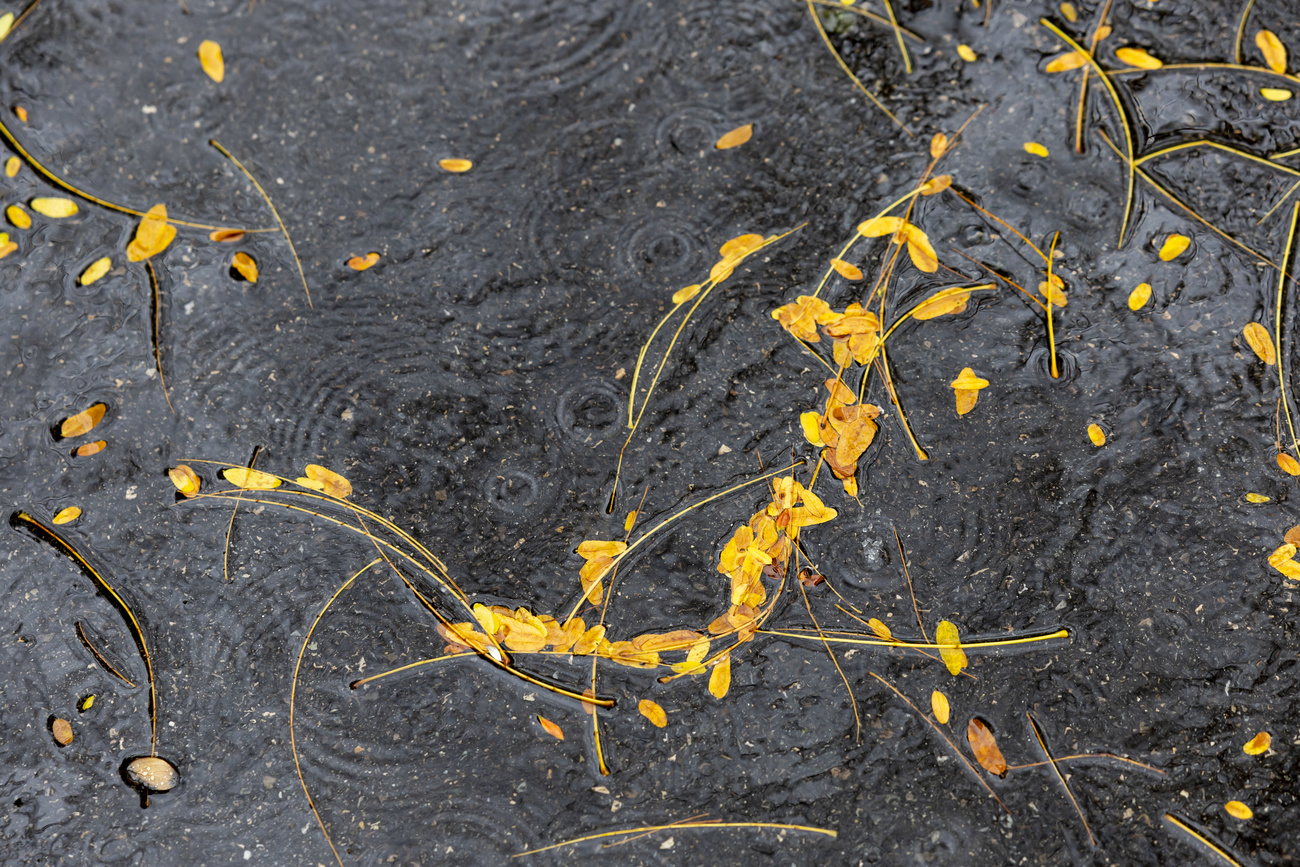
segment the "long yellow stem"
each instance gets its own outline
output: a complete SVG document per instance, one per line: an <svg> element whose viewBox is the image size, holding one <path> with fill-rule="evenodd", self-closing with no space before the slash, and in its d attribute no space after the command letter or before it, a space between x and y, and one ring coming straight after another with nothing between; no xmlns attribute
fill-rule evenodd
<svg viewBox="0 0 1300 867"><path fill-rule="evenodd" d="M1282 341L1283 305L1286 284L1300 212L1300 201L1293 208L1293 213L1287 238L1282 265L1280 269L1276 297L1275 322L1275 341L1277 357L1277 366L1281 398L1293 443L1294 455L1300 456L1300 443L1297 439L1289 400L1287 396L1285 366L1286 355Z"/></svg>

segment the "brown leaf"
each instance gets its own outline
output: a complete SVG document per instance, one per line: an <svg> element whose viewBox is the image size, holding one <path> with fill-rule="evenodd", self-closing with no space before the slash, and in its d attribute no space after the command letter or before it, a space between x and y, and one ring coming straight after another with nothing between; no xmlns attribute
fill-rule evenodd
<svg viewBox="0 0 1300 867"><path fill-rule="evenodd" d="M537 719L541 726L548 734L557 739L563 741L565 738L563 731L559 725L539 715L538 714Z"/></svg>
<svg viewBox="0 0 1300 867"><path fill-rule="evenodd" d="M997 744L992 731L987 724L977 717L972 717L968 725L967 738L976 759L983 768L993 774L1001 776L1007 771L1007 765L1005 759Z"/></svg>
<svg viewBox="0 0 1300 867"><path fill-rule="evenodd" d="M88 432L98 425L105 415L107 407L102 403L96 403L84 411L63 420L60 427L60 437L66 439L81 436Z"/></svg>
<svg viewBox="0 0 1300 867"><path fill-rule="evenodd" d="M748 124L736 128L728 132L718 139L715 144L715 148L720 150L733 148L744 144L751 139L753 132L753 124Z"/></svg>
<svg viewBox="0 0 1300 867"><path fill-rule="evenodd" d="M667 723L667 718L666 713L662 707L653 701L647 699L643 699L639 702L638 709L642 715L658 728L664 728Z"/></svg>
<svg viewBox="0 0 1300 867"><path fill-rule="evenodd" d="M1291 544L1300 545L1300 523L1288 529L1284 537L1284 541Z"/></svg>
<svg viewBox="0 0 1300 867"><path fill-rule="evenodd" d="M74 737L72 728L70 724L67 720L60 718L55 718L51 725L51 729L54 739L61 747L69 745L73 741Z"/></svg>

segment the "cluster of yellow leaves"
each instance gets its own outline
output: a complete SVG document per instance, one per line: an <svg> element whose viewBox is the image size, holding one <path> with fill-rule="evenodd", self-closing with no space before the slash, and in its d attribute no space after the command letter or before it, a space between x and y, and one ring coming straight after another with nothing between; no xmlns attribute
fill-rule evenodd
<svg viewBox="0 0 1300 867"><path fill-rule="evenodd" d="M615 541L585 540L578 547L577 552L586 561L580 572L580 578L586 599L593 604L599 604L602 597L602 580L612 567L616 559L628 546L625 542Z"/></svg>
<svg viewBox="0 0 1300 867"><path fill-rule="evenodd" d="M812 445L823 449L822 456L836 478L840 479L848 496L856 496L858 489L856 478L858 460L871 444L878 430L875 420L880 415L880 408L872 404L856 405L856 395L842 383L828 378L824 383L830 392L823 413L804 412L800 419L805 437Z"/></svg>
<svg viewBox="0 0 1300 867"><path fill-rule="evenodd" d="M709 274L710 282L719 283L730 277L735 268L749 255L761 247L765 242L763 236L751 233L741 235L731 239L723 244L720 249L720 260L713 265Z"/></svg>
<svg viewBox="0 0 1300 867"><path fill-rule="evenodd" d="M1300 581L1300 563L1294 559L1297 552L1297 545L1291 542L1286 542L1267 557L1269 565L1288 579Z"/></svg>
<svg viewBox="0 0 1300 867"><path fill-rule="evenodd" d="M882 237L889 234L893 242L906 246L913 265L925 273L935 273L938 268L937 255L926 234L914 224L899 217L886 216L873 218L858 225L858 233L867 238Z"/></svg>
<svg viewBox="0 0 1300 867"><path fill-rule="evenodd" d="M127 247L127 254L129 261L136 262L143 261L162 252L176 236L177 228L167 222L167 210L165 204L159 204L152 207L141 220L134 238Z"/></svg>

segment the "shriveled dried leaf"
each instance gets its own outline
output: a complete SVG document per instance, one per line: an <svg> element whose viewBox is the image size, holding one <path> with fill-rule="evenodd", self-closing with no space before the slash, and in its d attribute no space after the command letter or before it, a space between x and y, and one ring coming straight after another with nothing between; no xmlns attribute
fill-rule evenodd
<svg viewBox="0 0 1300 867"><path fill-rule="evenodd" d="M905 223L902 218L889 216L871 218L859 224L857 231L864 237L872 238L896 234Z"/></svg>
<svg viewBox="0 0 1300 867"><path fill-rule="evenodd" d="M167 210L165 204L159 204L150 208L139 224L134 238L127 247L128 260L135 262L146 260L162 252L176 236L177 228L167 222Z"/></svg>
<svg viewBox="0 0 1300 867"><path fill-rule="evenodd" d="M73 506L69 506L59 511L53 518L52 522L57 525L69 523L77 519L81 515L82 511L79 507Z"/></svg>
<svg viewBox="0 0 1300 867"><path fill-rule="evenodd" d="M1263 98L1269 101L1276 102L1286 101L1292 98L1293 92L1289 90L1280 88L1270 88L1266 87L1260 89L1260 93Z"/></svg>
<svg viewBox="0 0 1300 867"><path fill-rule="evenodd" d="M234 229L219 229L211 232L209 235L210 240L214 242L236 242L242 239L246 234L244 230Z"/></svg>
<svg viewBox="0 0 1300 867"><path fill-rule="evenodd" d="M976 52L969 46L963 43L958 45L956 50L958 55L963 61L970 62L974 62L977 58Z"/></svg>
<svg viewBox="0 0 1300 867"><path fill-rule="evenodd" d="M1045 146L1037 142L1024 142L1023 149L1029 154L1044 158L1049 157L1049 151Z"/></svg>
<svg viewBox="0 0 1300 867"><path fill-rule="evenodd" d="M1162 244L1158 254L1161 261L1171 261L1184 253L1189 247L1191 242L1189 237L1176 233L1168 236Z"/></svg>
<svg viewBox="0 0 1300 867"><path fill-rule="evenodd" d="M559 725L539 715L538 714L537 720L546 733L559 740L563 741L565 738L564 733Z"/></svg>
<svg viewBox="0 0 1300 867"><path fill-rule="evenodd" d="M1046 64L1045 71L1050 74L1073 70L1089 64L1087 57L1078 51L1071 51L1054 58Z"/></svg>
<svg viewBox="0 0 1300 867"><path fill-rule="evenodd" d="M62 219L76 215L79 211L78 205L71 199L59 197L38 197L32 199L29 204L33 211L54 219Z"/></svg>
<svg viewBox="0 0 1300 867"><path fill-rule="evenodd" d="M168 470L168 476L179 493L187 497L191 497L198 493L201 485L201 481L193 469L187 465L181 464Z"/></svg>
<svg viewBox="0 0 1300 867"><path fill-rule="evenodd" d="M728 693L731 681L731 666L730 655L728 654L715 664L709 678L708 691L717 699L722 699Z"/></svg>
<svg viewBox="0 0 1300 867"><path fill-rule="evenodd" d="M354 256L347 261L346 265L351 269L358 272L366 270L378 263L381 254L372 251L364 256Z"/></svg>
<svg viewBox="0 0 1300 867"><path fill-rule="evenodd" d="M112 262L109 257L102 257L91 264L83 271L79 278L80 285L85 286L91 285L106 275L111 268Z"/></svg>
<svg viewBox="0 0 1300 867"><path fill-rule="evenodd" d="M931 697L931 702L932 710L937 721L941 724L947 724L950 717L950 704L948 699L940 690L933 690Z"/></svg>
<svg viewBox="0 0 1300 867"><path fill-rule="evenodd" d="M458 158L448 158L439 161L439 166L444 170L451 173L464 173L470 171L473 167L472 161L468 159Z"/></svg>
<svg viewBox="0 0 1300 867"><path fill-rule="evenodd" d="M959 313L966 310L972 292L966 291L947 294L950 290L943 290L920 303L910 314L913 319L924 321L945 315Z"/></svg>
<svg viewBox="0 0 1300 867"><path fill-rule="evenodd" d="M1280 40L1271 30L1262 29L1255 35L1255 44L1260 50L1267 64L1272 71L1281 74L1285 74L1287 65L1287 49Z"/></svg>
<svg viewBox="0 0 1300 867"><path fill-rule="evenodd" d="M831 259L831 267L841 276L850 281L859 281L863 279L863 272L857 266L838 258Z"/></svg>
<svg viewBox="0 0 1300 867"><path fill-rule="evenodd" d="M692 284L676 291L671 297L673 304L680 304L693 299L698 295L702 288L702 284Z"/></svg>
<svg viewBox="0 0 1300 867"><path fill-rule="evenodd" d="M930 144L930 153L932 158L936 159L943 155L947 150L949 146L949 138L943 133L935 133L932 137Z"/></svg>
<svg viewBox="0 0 1300 867"><path fill-rule="evenodd" d="M960 646L960 640L958 626L945 620L939 623L936 629L935 643L939 646L941 659L952 675L956 676L967 666L968 662L966 655Z"/></svg>
<svg viewBox="0 0 1300 867"><path fill-rule="evenodd" d="M967 738L976 759L983 768L993 774L1000 776L1006 772L1007 764L1004 757L997 744L992 731L984 721L977 717L972 717L968 725Z"/></svg>
<svg viewBox="0 0 1300 867"><path fill-rule="evenodd" d="M85 410L63 420L60 426L60 436L65 439L81 436L93 429L101 422L108 407L102 403L96 403Z"/></svg>
<svg viewBox="0 0 1300 867"><path fill-rule="evenodd" d="M62 747L69 745L74 739L73 731L69 722L62 718L57 718L52 721L51 728L52 734L56 742Z"/></svg>
<svg viewBox="0 0 1300 867"><path fill-rule="evenodd" d="M1087 433L1090 440L1094 446L1099 447L1103 446L1107 443L1107 438L1104 430L1097 423L1090 423L1087 428Z"/></svg>
<svg viewBox="0 0 1300 867"><path fill-rule="evenodd" d="M1246 500L1251 503L1256 504L1263 504L1271 501L1271 497L1262 494L1251 492L1246 493Z"/></svg>
<svg viewBox="0 0 1300 867"><path fill-rule="evenodd" d="M6 208L5 214L8 221L15 227L21 229L27 229L31 227L31 219L24 209L17 205L11 205Z"/></svg>
<svg viewBox="0 0 1300 867"><path fill-rule="evenodd" d="M98 440L79 446L74 452L77 457L86 457L95 455L102 451L107 445L106 440Z"/></svg>
<svg viewBox="0 0 1300 867"><path fill-rule="evenodd" d="M1151 297L1152 293L1152 286L1148 283L1144 282L1137 285L1131 292L1127 301L1130 310L1137 311L1147 304Z"/></svg>
<svg viewBox="0 0 1300 867"><path fill-rule="evenodd" d="M245 281L256 284L259 272L256 261L247 253L242 251L235 253L231 266Z"/></svg>
<svg viewBox="0 0 1300 867"><path fill-rule="evenodd" d="M1115 55L1122 63L1133 67L1150 70L1160 69L1164 63L1143 49L1132 47L1123 47L1116 50Z"/></svg>
<svg viewBox="0 0 1300 867"><path fill-rule="evenodd" d="M736 128L728 132L719 138L715 144L715 148L720 150L733 148L744 144L751 139L753 132L753 124L748 124Z"/></svg>
<svg viewBox="0 0 1300 867"><path fill-rule="evenodd" d="M344 500L352 494L352 486L348 480L334 471L319 465L309 464L305 468L305 475L310 479L323 485L322 490L328 495Z"/></svg>
<svg viewBox="0 0 1300 867"><path fill-rule="evenodd" d="M1285 543L1268 556L1269 565L1289 579L1300 581L1300 563L1294 559L1297 549L1297 545L1290 543Z"/></svg>
<svg viewBox="0 0 1300 867"><path fill-rule="evenodd" d="M273 490L281 485L281 479L267 473L246 467L233 467L221 471L224 478L236 487L247 490Z"/></svg>
<svg viewBox="0 0 1300 867"><path fill-rule="evenodd" d="M1268 365L1273 365L1276 361L1276 354L1274 344L1268 331L1260 322L1250 322L1243 328L1243 335L1247 343L1257 356Z"/></svg>
<svg viewBox="0 0 1300 867"><path fill-rule="evenodd" d="M204 40L200 44L197 52L203 71L214 81L218 83L222 82L224 78L224 60L221 47L217 42L210 40Z"/></svg>
<svg viewBox="0 0 1300 867"><path fill-rule="evenodd" d="M1300 476L1300 464L1295 457L1285 452L1277 454L1277 462L1279 466L1283 471L1292 476Z"/></svg>
<svg viewBox="0 0 1300 867"><path fill-rule="evenodd" d="M1260 755L1268 751L1271 746L1272 737L1270 733L1266 731L1261 731L1254 736L1250 741L1243 745L1243 752L1248 755Z"/></svg>
<svg viewBox="0 0 1300 867"><path fill-rule="evenodd" d="M5 168L5 173L7 177L12 178L16 176L21 167L21 160L16 156L12 156L6 161Z"/></svg>
<svg viewBox="0 0 1300 867"><path fill-rule="evenodd" d="M1240 820L1250 820L1253 816L1253 812L1251 808L1242 802L1234 800L1225 803L1224 808L1229 815Z"/></svg>
<svg viewBox="0 0 1300 867"><path fill-rule="evenodd" d="M653 701L646 699L642 699L639 703L638 708L641 714L654 725L659 728L664 728L667 723L667 718L666 713L662 707Z"/></svg>

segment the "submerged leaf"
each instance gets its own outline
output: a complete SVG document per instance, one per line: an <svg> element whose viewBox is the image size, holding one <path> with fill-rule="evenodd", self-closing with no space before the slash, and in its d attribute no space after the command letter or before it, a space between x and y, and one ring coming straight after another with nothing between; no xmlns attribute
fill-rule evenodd
<svg viewBox="0 0 1300 867"><path fill-rule="evenodd" d="M81 436L88 432L98 425L105 415L107 408L104 403L96 403L83 412L78 413L63 420L60 426L60 437L66 439Z"/></svg>
<svg viewBox="0 0 1300 867"><path fill-rule="evenodd" d="M1225 803L1224 808L1227 813L1233 817L1240 820L1250 820L1253 816L1253 812L1251 808L1242 802L1234 800Z"/></svg>
<svg viewBox="0 0 1300 867"><path fill-rule="evenodd" d="M666 713L662 707L653 701L647 699L643 699L639 702L638 709L642 715L658 728L664 728L667 723L667 718Z"/></svg>
<svg viewBox="0 0 1300 867"><path fill-rule="evenodd" d="M1259 322L1250 322L1243 328L1243 336L1250 347L1260 359L1268 365L1273 365L1276 361L1276 352L1269 331Z"/></svg>
<svg viewBox="0 0 1300 867"><path fill-rule="evenodd" d="M1159 251L1159 258L1163 261L1170 261L1179 256L1189 248L1191 241L1187 236L1175 233L1168 236L1163 243Z"/></svg>
<svg viewBox="0 0 1300 867"><path fill-rule="evenodd" d="M931 706L935 717L940 724L947 724L950 717L950 706L949 701L945 695L939 690L933 690L931 698Z"/></svg>
<svg viewBox="0 0 1300 867"><path fill-rule="evenodd" d="M92 284L100 279L107 274L112 265L110 257L102 257L91 264L83 271L79 278L80 285L87 286Z"/></svg>
<svg viewBox="0 0 1300 867"><path fill-rule="evenodd" d="M1107 438L1103 429L1097 423L1090 423L1087 428L1087 433L1090 440L1096 448L1106 445Z"/></svg>
<svg viewBox="0 0 1300 867"><path fill-rule="evenodd" d="M79 209L75 201L67 198L57 197L36 197L29 202L32 210L47 217L57 219L67 218L76 215Z"/></svg>
<svg viewBox="0 0 1300 867"><path fill-rule="evenodd" d="M198 55L202 69L212 80L218 83L222 82L224 78L224 60L221 47L217 42L210 40L205 40L200 43L198 50Z"/></svg>
<svg viewBox="0 0 1300 867"><path fill-rule="evenodd" d="M199 478L193 469L187 465L181 464L168 470L168 476L179 493L190 498L199 492L201 483Z"/></svg>
<svg viewBox="0 0 1300 867"><path fill-rule="evenodd" d="M967 738L976 759L983 768L993 774L1000 776L1006 772L1007 766L1005 759L997 744L992 731L984 721L977 717L972 717L968 725Z"/></svg>
<svg viewBox="0 0 1300 867"><path fill-rule="evenodd" d="M1272 738L1270 733L1262 730L1243 746L1243 752L1248 755L1259 755L1267 752L1271 745Z"/></svg>
<svg viewBox="0 0 1300 867"><path fill-rule="evenodd" d="M246 467L234 467L223 470L222 475L233 485L244 490L273 490L281 485L281 479L267 473Z"/></svg>
<svg viewBox="0 0 1300 867"><path fill-rule="evenodd" d="M960 646L959 631L957 625L945 620L939 623L936 629L935 643L939 646L941 658L951 674L956 676L969 664L966 655Z"/></svg>
<svg viewBox="0 0 1300 867"><path fill-rule="evenodd" d="M771 316L779 322L783 328L797 338L809 343L816 343L821 340L816 326L831 321L835 316L826 302L819 298L804 295L798 297L794 303L787 304L771 312Z"/></svg>
<svg viewBox="0 0 1300 867"><path fill-rule="evenodd" d="M751 139L753 131L753 124L748 124L734 129L721 136L715 144L715 148L720 150L733 148L744 144Z"/></svg>
<svg viewBox="0 0 1300 867"><path fill-rule="evenodd" d="M241 251L234 254L232 262L232 268L249 283L256 283L259 275L258 267L256 261L247 253Z"/></svg>
<svg viewBox="0 0 1300 867"><path fill-rule="evenodd" d="M1122 62L1129 66L1151 70L1158 69L1163 66L1163 62L1146 51L1140 48L1124 47L1116 50L1116 57Z"/></svg>
<svg viewBox="0 0 1300 867"><path fill-rule="evenodd" d="M69 523L75 520L80 516L82 511L79 507L74 506L70 506L61 510L53 517L52 522L57 525Z"/></svg>
<svg viewBox="0 0 1300 867"><path fill-rule="evenodd" d="M1144 282L1137 285L1131 292L1128 299L1128 305L1131 311L1136 311L1142 308L1150 300L1152 293L1152 286L1148 283Z"/></svg>
<svg viewBox="0 0 1300 867"><path fill-rule="evenodd" d="M565 738L563 731L559 725L539 715L536 717L542 727L548 734L557 739L563 741Z"/></svg>
<svg viewBox="0 0 1300 867"><path fill-rule="evenodd" d="M470 171L474 165L471 160L460 158L448 158L439 161L439 166L444 170L451 173L462 173Z"/></svg>

